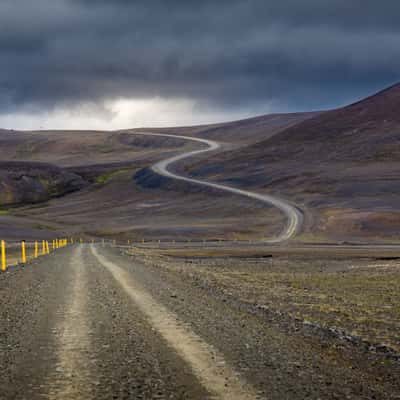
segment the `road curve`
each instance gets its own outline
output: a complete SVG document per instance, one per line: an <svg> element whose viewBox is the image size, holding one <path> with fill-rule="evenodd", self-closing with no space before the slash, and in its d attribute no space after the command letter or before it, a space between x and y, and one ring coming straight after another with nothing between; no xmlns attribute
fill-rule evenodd
<svg viewBox="0 0 400 400"><path fill-rule="evenodd" d="M254 199L275 207L282 211L286 216L288 221L283 231L277 237L270 239L266 239L265 242L270 243L277 243L286 241L292 238L299 232L303 222L303 215L301 211L293 205L283 199L273 196L240 189L226 185L197 179L179 175L171 171L170 167L177 162L187 158L201 154L218 150L221 146L218 142L211 140L204 139L180 135L166 134L146 132L129 131L130 133L139 135L167 137L181 139L199 143L207 145L207 147L177 155L158 162L150 168L156 173L169 178L192 183L217 189Z"/></svg>

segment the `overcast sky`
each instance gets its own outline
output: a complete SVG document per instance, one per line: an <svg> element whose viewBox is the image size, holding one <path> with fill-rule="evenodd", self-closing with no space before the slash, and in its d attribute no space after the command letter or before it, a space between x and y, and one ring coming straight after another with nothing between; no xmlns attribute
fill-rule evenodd
<svg viewBox="0 0 400 400"><path fill-rule="evenodd" d="M130 127L192 124L240 118L257 114L330 108L355 100L400 80L400 0L392 0L153 0L0 0L0 128L100 128L109 129Z"/></svg>

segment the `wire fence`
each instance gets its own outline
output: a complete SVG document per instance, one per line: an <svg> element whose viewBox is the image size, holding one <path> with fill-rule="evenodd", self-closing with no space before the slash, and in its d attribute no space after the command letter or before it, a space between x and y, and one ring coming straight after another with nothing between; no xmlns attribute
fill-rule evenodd
<svg viewBox="0 0 400 400"><path fill-rule="evenodd" d="M20 241L10 241L0 240L0 271L5 272L11 267L18 264L23 265L30 261L46 256L62 248L76 244L95 244L106 245L116 247L142 247L151 248L156 247L160 248L165 246L169 247L190 245L200 247L205 245L218 247L218 246L235 243L260 244L264 243L262 239L258 240L251 239L247 240L207 239L200 240L184 239L162 240L147 239L135 240L122 240L98 238L94 239L70 238L69 239L63 238L61 239L57 238L52 240Z"/></svg>

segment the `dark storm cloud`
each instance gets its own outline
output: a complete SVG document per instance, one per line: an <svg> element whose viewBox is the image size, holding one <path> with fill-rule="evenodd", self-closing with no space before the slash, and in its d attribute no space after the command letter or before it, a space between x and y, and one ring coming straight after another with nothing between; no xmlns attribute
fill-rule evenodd
<svg viewBox="0 0 400 400"><path fill-rule="evenodd" d="M398 0L371 1L367 0L344 1L340 0L217 0L190 1L186 0L2 0L0 7L0 113L11 112L24 107L48 109L62 105L75 105L82 101L99 102L125 96L139 98L158 96L170 98L188 98L225 109L256 106L272 103L276 108L297 109L328 107L363 95L400 79L400 4Z"/></svg>

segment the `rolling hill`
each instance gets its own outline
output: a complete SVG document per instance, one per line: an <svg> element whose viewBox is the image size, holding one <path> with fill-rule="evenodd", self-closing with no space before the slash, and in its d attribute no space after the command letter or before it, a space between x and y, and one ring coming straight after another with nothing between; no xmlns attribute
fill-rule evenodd
<svg viewBox="0 0 400 400"><path fill-rule="evenodd" d="M36 235L33 227L39 225L64 232L115 237L147 237L162 238L180 236L196 238L214 237L258 237L278 233L285 219L276 209L261 207L253 202L224 194L211 193L205 189L190 190L180 183L147 185L133 179L140 170L163 158L192 149L196 145L177 139L134 135L135 130L111 132L101 131L53 131L23 132L2 130L0 134L0 156L4 162L0 165L1 201L5 204L21 205L0 217L0 233L9 234L10 223L17 225L20 232L24 224ZM400 172L400 85L395 85L366 99L345 107L324 112L267 115L228 123L190 127L146 129L150 131L201 137L220 141L224 144L218 152L187 161L175 167L180 172L280 196L294 202L305 212L306 222L300 241L398 241L400 221ZM61 186L50 185L40 193L38 182L59 182ZM45 201L41 206L29 204L39 201Z"/></svg>
<svg viewBox="0 0 400 400"><path fill-rule="evenodd" d="M301 206L310 215L308 231L340 237L375 236L385 235L397 240L400 221L400 173L399 169L400 153L400 83L366 99L342 108L321 113L280 132L272 137L243 148L233 150L190 165L186 165L186 173L232 183L245 187L256 188L281 195L291 199Z"/></svg>
<svg viewBox="0 0 400 400"><path fill-rule="evenodd" d="M284 217L274 209L261 207L254 202L201 189L191 190L184 185L171 182L165 186L147 187L136 182L133 177L138 171L169 155L188 151L197 145L184 141L171 138L138 136L126 131L107 132L103 131L0 131L0 156L4 161L0 166L0 199L3 209L0 219L0 236L13 238L26 237L32 238L55 234L64 235L97 235L122 238L137 238L226 237L258 237L279 232L284 222ZM265 138L295 123L311 117L311 113L259 117L227 124L229 131L224 148L238 148ZM63 176L72 176L84 183L74 193L70 190L56 192L40 185L46 169L48 173L58 171L59 176L52 175L55 183ZM188 128L167 128L162 131L222 138L224 124ZM235 211L239 208L243 211L239 216ZM268 218L268 228L262 221Z"/></svg>

